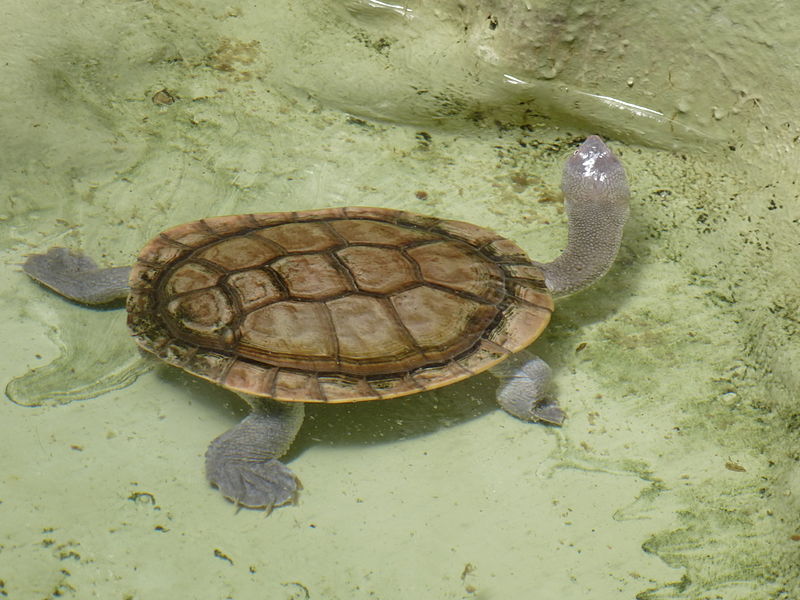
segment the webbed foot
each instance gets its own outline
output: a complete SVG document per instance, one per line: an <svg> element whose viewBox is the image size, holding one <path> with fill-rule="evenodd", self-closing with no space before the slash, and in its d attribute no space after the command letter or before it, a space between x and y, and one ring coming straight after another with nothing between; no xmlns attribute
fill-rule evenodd
<svg viewBox="0 0 800 600"><path fill-rule="evenodd" d="M234 458L220 459L207 456L206 468L208 480L227 498L239 506L264 509L270 512L273 508L288 504L296 503L298 493L302 486L291 470L276 459L261 461Z"/></svg>
<svg viewBox="0 0 800 600"><path fill-rule="evenodd" d="M565 414L550 391L551 371L548 365L540 358L531 355L525 362L517 363L512 359L495 367L491 370L502 382L497 394L497 401L504 410L519 419L532 422L539 422L558 426L562 425L565 418Z"/></svg>

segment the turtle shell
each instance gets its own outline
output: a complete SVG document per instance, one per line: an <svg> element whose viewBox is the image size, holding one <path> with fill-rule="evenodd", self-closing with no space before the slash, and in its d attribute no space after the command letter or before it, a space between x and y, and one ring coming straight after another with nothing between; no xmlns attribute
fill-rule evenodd
<svg viewBox="0 0 800 600"><path fill-rule="evenodd" d="M541 272L516 244L487 229L470 224L382 208L349 207L307 211L215 217L184 224L161 233L144 247L131 273L128 304L128 327L140 346L170 364L235 391L284 401L347 402L395 397L440 387L479 373L530 344L547 325L554 306Z"/></svg>

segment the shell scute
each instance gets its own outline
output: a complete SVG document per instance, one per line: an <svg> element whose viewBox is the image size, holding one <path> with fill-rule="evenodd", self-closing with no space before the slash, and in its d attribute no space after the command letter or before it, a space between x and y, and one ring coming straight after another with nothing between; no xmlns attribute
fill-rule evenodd
<svg viewBox="0 0 800 600"><path fill-rule="evenodd" d="M287 252L316 252L342 246L344 242L326 222L300 222L298 223L286 223L265 229L256 230L254 234L268 241Z"/></svg>

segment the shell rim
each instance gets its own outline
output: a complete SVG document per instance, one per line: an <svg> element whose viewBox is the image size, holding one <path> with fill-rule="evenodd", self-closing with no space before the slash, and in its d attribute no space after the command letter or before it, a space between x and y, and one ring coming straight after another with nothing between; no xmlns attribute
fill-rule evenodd
<svg viewBox="0 0 800 600"><path fill-rule="evenodd" d="M384 208L364 207L348 207L305 211L258 213L208 218L176 226L161 233L144 246L130 276L131 292L128 303L129 327L138 345L149 353L200 378L241 394L268 397L283 401L316 402L355 402L397 397L447 386L485 371L532 343L548 325L553 308L552 296L546 288L542 273L530 260L522 249L509 240L485 228L468 223ZM199 251L204 245L184 245L171 238L191 226L205 227L216 241L233 236L233 232L219 233L213 228L218 225L231 223L241 218L252 224L249 231L287 223L323 221L338 219L360 219L391 223L429 231L465 242L503 270L503 265L536 268L541 276L537 290L542 304L532 304L538 311L535 327L531 329L518 346L510 350L483 337L496 329L507 313L510 304L527 301L507 293L498 306L498 314L473 345L445 361L425 365L416 369L377 373L360 377L334 371L316 372L290 367L267 367L262 363L236 355L235 351L212 350L183 339L168 339L160 346L151 344L133 324L137 315L135 298L143 294L158 294L150 283L144 282L141 277L143 271L160 265L168 270L183 262L190 253ZM227 383L227 374L237 362L254 368L273 369L300 377L313 377L320 381L329 380L335 385L346 379L359 381L353 387L368 386L370 393L339 400L258 392L251 387ZM154 245L164 244L182 247L183 253L158 265L141 259ZM210 373L200 368L192 368L190 362L200 351L230 363L223 373ZM513 260L505 262L484 254L484 249L498 241L506 243L516 252L507 256ZM482 350L494 353L494 357L480 360L478 369L469 369L458 362ZM468 234L457 235L457 231L476 232L489 236L483 246L476 245ZM406 384L381 393L377 384L388 380L401 381ZM448 370L444 376L415 380L428 370ZM248 229L242 226L235 234L243 233ZM182 356L176 349L187 351Z"/></svg>

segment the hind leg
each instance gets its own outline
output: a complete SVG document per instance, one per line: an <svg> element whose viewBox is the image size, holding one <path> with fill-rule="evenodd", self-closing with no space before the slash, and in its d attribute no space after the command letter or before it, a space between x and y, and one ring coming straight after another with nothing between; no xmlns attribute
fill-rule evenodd
<svg viewBox="0 0 800 600"><path fill-rule="evenodd" d="M268 513L275 507L295 503L300 485L299 481L288 467L278 460L287 452L303 421L304 404L296 402L280 402L270 399L240 394L251 406L252 412L239 424L212 441L206 453L206 470L208 479L224 496L238 505L253 508L264 508Z"/></svg>
<svg viewBox="0 0 800 600"><path fill-rule="evenodd" d="M64 248L51 248L47 253L29 255L22 266L25 273L39 283L49 288L62 296L79 303L92 305L103 304L116 300L126 298L129 290L128 282L130 267L99 268L93 260Z"/></svg>

